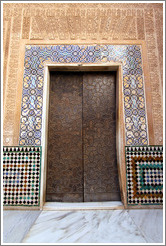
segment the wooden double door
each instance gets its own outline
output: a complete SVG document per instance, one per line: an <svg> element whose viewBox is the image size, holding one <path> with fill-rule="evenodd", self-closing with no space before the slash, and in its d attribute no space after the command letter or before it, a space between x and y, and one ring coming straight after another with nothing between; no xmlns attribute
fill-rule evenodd
<svg viewBox="0 0 166 246"><path fill-rule="evenodd" d="M47 162L47 174L46 201L77 202L104 201L114 201L120 200L120 196L116 154L116 76L115 72L50 72L49 114L48 123L48 139Z"/></svg>

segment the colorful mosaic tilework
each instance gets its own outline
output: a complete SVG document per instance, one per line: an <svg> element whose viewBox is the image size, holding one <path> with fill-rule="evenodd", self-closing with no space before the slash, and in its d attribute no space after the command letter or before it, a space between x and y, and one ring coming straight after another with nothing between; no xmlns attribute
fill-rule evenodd
<svg viewBox="0 0 166 246"><path fill-rule="evenodd" d="M39 196L40 198L40 171L41 151L41 147L4 147L3 150L3 204L7 206L15 206L13 205L20 206L22 205L27 206L39 206L40 201Z"/></svg>
<svg viewBox="0 0 166 246"><path fill-rule="evenodd" d="M127 178L128 204L130 205L143 204L162 204L163 200L163 146L131 146L126 148L126 162Z"/></svg>
<svg viewBox="0 0 166 246"><path fill-rule="evenodd" d="M25 55L23 86L22 102L19 145L31 145L36 146L41 145L42 123L43 88L44 76L44 63L48 62L61 63L98 63L114 61L115 62L121 62L123 69L123 83L124 103L125 121L126 141L126 145L148 145L147 127L145 103L143 71L142 69L141 46L139 45L95 45L91 46L79 45L59 45L43 46L30 45L26 46Z"/></svg>

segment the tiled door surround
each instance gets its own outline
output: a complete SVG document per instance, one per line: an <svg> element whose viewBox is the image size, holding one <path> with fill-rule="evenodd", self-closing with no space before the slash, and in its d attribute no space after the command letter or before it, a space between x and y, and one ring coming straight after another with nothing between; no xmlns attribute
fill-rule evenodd
<svg viewBox="0 0 166 246"><path fill-rule="evenodd" d="M34 145L36 146L41 145L42 125L43 94L44 70L45 64L53 63L56 68L56 64L82 64L101 64L106 63L108 67L109 62L116 63L120 63L122 67L122 85L124 99L123 106L124 110L125 132L126 145L148 145L148 131L146 109L143 68L141 46L139 45L26 45L24 67L23 90L20 129L20 145Z"/></svg>
<svg viewBox="0 0 166 246"><path fill-rule="evenodd" d="M148 76L145 63L146 57L141 54L146 54L144 43L133 44L101 45L26 45L25 51L23 86L21 114L20 131L20 137L19 144L25 146L38 146L42 145L43 150L41 172L41 194L40 199L42 208L45 197L45 171L46 155L45 151L47 143L47 116L49 80L49 69L62 70L104 70L114 70L118 71L117 81L119 89L118 91L117 126L118 131L117 136L117 152L120 177L121 192L122 200L125 206L127 205L126 171L125 162L125 146L146 146L153 141L153 127L150 120L151 114L151 110L150 105L146 103L150 97L150 92L144 88L148 88Z"/></svg>

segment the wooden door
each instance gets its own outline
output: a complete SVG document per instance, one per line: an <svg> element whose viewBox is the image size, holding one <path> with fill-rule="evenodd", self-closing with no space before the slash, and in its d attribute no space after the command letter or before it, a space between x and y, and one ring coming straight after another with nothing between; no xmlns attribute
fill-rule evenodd
<svg viewBox="0 0 166 246"><path fill-rule="evenodd" d="M103 201L120 200L120 196L116 158L116 102L115 73L111 72L63 72L51 72L49 113L48 136L47 186L46 199L48 201L80 202L83 201Z"/></svg>

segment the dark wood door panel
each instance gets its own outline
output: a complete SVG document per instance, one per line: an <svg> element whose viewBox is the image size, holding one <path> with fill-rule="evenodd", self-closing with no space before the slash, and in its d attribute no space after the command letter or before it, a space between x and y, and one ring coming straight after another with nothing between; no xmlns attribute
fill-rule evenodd
<svg viewBox="0 0 166 246"><path fill-rule="evenodd" d="M82 78L82 74L65 72L67 73L53 72L50 75L50 95L49 112L48 135L48 150L47 173L47 182L46 201L52 201L77 202L83 201L83 180L82 145Z"/></svg>
<svg viewBox="0 0 166 246"><path fill-rule="evenodd" d="M110 73L105 72L95 73L90 72L83 75L83 81L83 146L84 160L84 201L101 201L120 200L120 196L119 187L117 166L116 153L116 88L115 73Z"/></svg>

